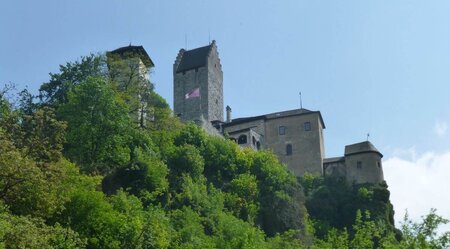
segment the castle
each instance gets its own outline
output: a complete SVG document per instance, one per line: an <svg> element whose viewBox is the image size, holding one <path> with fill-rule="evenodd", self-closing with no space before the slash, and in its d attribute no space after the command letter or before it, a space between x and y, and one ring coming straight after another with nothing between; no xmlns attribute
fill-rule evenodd
<svg viewBox="0 0 450 249"><path fill-rule="evenodd" d="M216 42L212 40L212 43L206 46L190 50L181 49L178 54L173 65L173 82L174 114L184 122L194 122L211 134L220 136L225 135L242 147L257 150L265 149L270 150L297 176L301 176L306 172L335 177L343 177L350 183L379 183L384 181L382 165L382 155L369 140L345 146L344 157L325 158L323 130L325 125L320 111L313 111L303 108L249 117L232 119L232 111L230 106L226 106L226 118L224 121L223 73ZM142 65L148 65L151 58L140 50L134 58L142 60ZM122 52L127 51L133 54L132 46L118 49Z"/></svg>

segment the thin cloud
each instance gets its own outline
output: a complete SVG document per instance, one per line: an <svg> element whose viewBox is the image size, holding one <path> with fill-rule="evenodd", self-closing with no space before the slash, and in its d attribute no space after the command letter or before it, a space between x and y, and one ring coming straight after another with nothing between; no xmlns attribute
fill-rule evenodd
<svg viewBox="0 0 450 249"><path fill-rule="evenodd" d="M430 152L412 157L408 156L404 157L395 155L389 158L384 161L384 174L391 193L391 200L394 206L396 222L402 221L406 209L412 219L418 221L421 216L428 214L431 208L436 208L438 214L450 220L450 151L441 154ZM446 225L443 229L450 231L450 225Z"/></svg>
<svg viewBox="0 0 450 249"><path fill-rule="evenodd" d="M435 133L439 136L445 136L448 130L449 126L447 123L448 122L440 121L436 121L434 128Z"/></svg>

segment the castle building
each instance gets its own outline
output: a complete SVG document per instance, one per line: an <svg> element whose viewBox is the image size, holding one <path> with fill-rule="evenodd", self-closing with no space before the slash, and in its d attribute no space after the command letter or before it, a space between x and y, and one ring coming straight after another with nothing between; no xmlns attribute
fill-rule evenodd
<svg viewBox="0 0 450 249"><path fill-rule="evenodd" d="M223 94L223 74L216 43L217 42L213 41L210 45L187 51L183 49L180 50L173 66L174 90L174 113L183 121L193 121L212 134L219 134L218 130L214 128L213 123L218 123L223 122L224 111Z"/></svg>
<svg viewBox="0 0 450 249"><path fill-rule="evenodd" d="M206 46L190 50L181 49L178 54L173 65L174 113L182 122L194 122L211 134L224 136L234 141L242 148L250 148L256 150L270 150L297 176L301 176L307 172L332 177L343 177L350 183L380 183L384 181L382 165L382 154L368 141L353 144L345 146L344 157L325 158L323 129L325 125L320 111L313 111L303 108L249 117L232 119L232 111L230 106L226 106L226 117L224 121L223 73L216 42L214 41ZM138 78L148 79L148 72L154 65L147 53L142 46L127 46L107 53L108 59L108 66L113 77L118 77L118 82L126 82L132 77L131 72L137 72ZM138 117L139 122L144 122L146 106L140 106Z"/></svg>
<svg viewBox="0 0 450 249"><path fill-rule="evenodd" d="M379 183L385 180L382 167L382 158L383 156L370 141L362 142L345 146L345 153L343 157L325 158L323 165L325 175L336 177L345 177L348 182L360 184L361 183Z"/></svg>
<svg viewBox="0 0 450 249"><path fill-rule="evenodd" d="M227 133L231 139L235 141L242 147L249 147L256 150L263 149L268 149L273 151L278 157L281 162L286 164L293 173L300 176L306 172L323 174L322 166L324 155L323 130L325 126L320 112L308 110L304 108L251 117L234 119L222 124L222 132Z"/></svg>
<svg viewBox="0 0 450 249"><path fill-rule="evenodd" d="M296 175L301 177L305 172L333 177L343 177L350 183L380 183L384 181L381 159L383 155L368 141L345 146L345 153L343 157L325 158L323 129L326 128L320 111L313 111L302 108L250 117L232 119L232 111L230 107L226 106L226 121L223 120L223 74L216 43L214 40L210 45L190 50L180 50L173 66L174 88L174 113L184 122L193 121L205 129L210 134L224 134L242 147L257 150L266 149L271 150L288 169Z"/></svg>

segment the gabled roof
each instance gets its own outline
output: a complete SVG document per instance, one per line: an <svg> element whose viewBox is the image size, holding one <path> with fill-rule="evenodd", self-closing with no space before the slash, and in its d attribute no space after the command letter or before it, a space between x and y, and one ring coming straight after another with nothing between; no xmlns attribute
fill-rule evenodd
<svg viewBox="0 0 450 249"><path fill-rule="evenodd" d="M106 54L114 54L126 57L131 57L135 55L138 55L142 61L148 68L153 67L154 67L154 63L153 62L147 53L143 46L134 46L130 45L128 46L122 47L109 52Z"/></svg>
<svg viewBox="0 0 450 249"><path fill-rule="evenodd" d="M303 108L299 108L301 109L297 109L279 112L262 115L250 117L248 117L233 119L232 122L226 123L223 124L224 127L232 126L238 124L249 122L257 120L264 120L281 118L293 116L305 115L314 114L318 114L323 128L325 128L325 125L322 117L320 111L313 111Z"/></svg>
<svg viewBox="0 0 450 249"><path fill-rule="evenodd" d="M382 158L383 156L375 147L372 143L368 141L364 141L364 142L357 143L345 146L345 156L346 156L363 153L372 152L379 154Z"/></svg>
<svg viewBox="0 0 450 249"><path fill-rule="evenodd" d="M176 73L177 73L197 68L205 66L207 62L207 58L212 47L212 43L210 45L190 50L186 51L184 51L180 62L176 71Z"/></svg>

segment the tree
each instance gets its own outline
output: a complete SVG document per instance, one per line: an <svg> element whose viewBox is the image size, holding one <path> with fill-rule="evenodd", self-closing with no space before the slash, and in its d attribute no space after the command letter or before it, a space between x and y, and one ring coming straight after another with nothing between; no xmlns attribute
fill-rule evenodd
<svg viewBox="0 0 450 249"><path fill-rule="evenodd" d="M81 61L71 62L66 63L66 65L60 65L60 73L50 73L50 81L42 84L39 90L39 98L43 104L55 107L68 102L68 93L76 86L87 80L89 77L106 77L106 66L104 57L99 55L89 54L91 55L81 57Z"/></svg>
<svg viewBox="0 0 450 249"><path fill-rule="evenodd" d="M130 159L130 149L129 144L131 137L128 130L131 126L127 108L110 84L100 77L90 77L85 81L80 83L68 93L68 101L59 108L58 113L60 118L67 122L68 127L67 132L67 143L65 147L65 155L70 159L77 163L85 172L105 174L118 167L126 165Z"/></svg>
<svg viewBox="0 0 450 249"><path fill-rule="evenodd" d="M406 213L403 221L401 226L401 230L403 235L403 239L401 245L405 248L435 249L442 249L450 247L450 231L443 232L439 234L438 231L439 226L446 224L450 221L436 214L436 209L431 209L429 214L422 216L422 222L414 222L409 219L408 213Z"/></svg>

